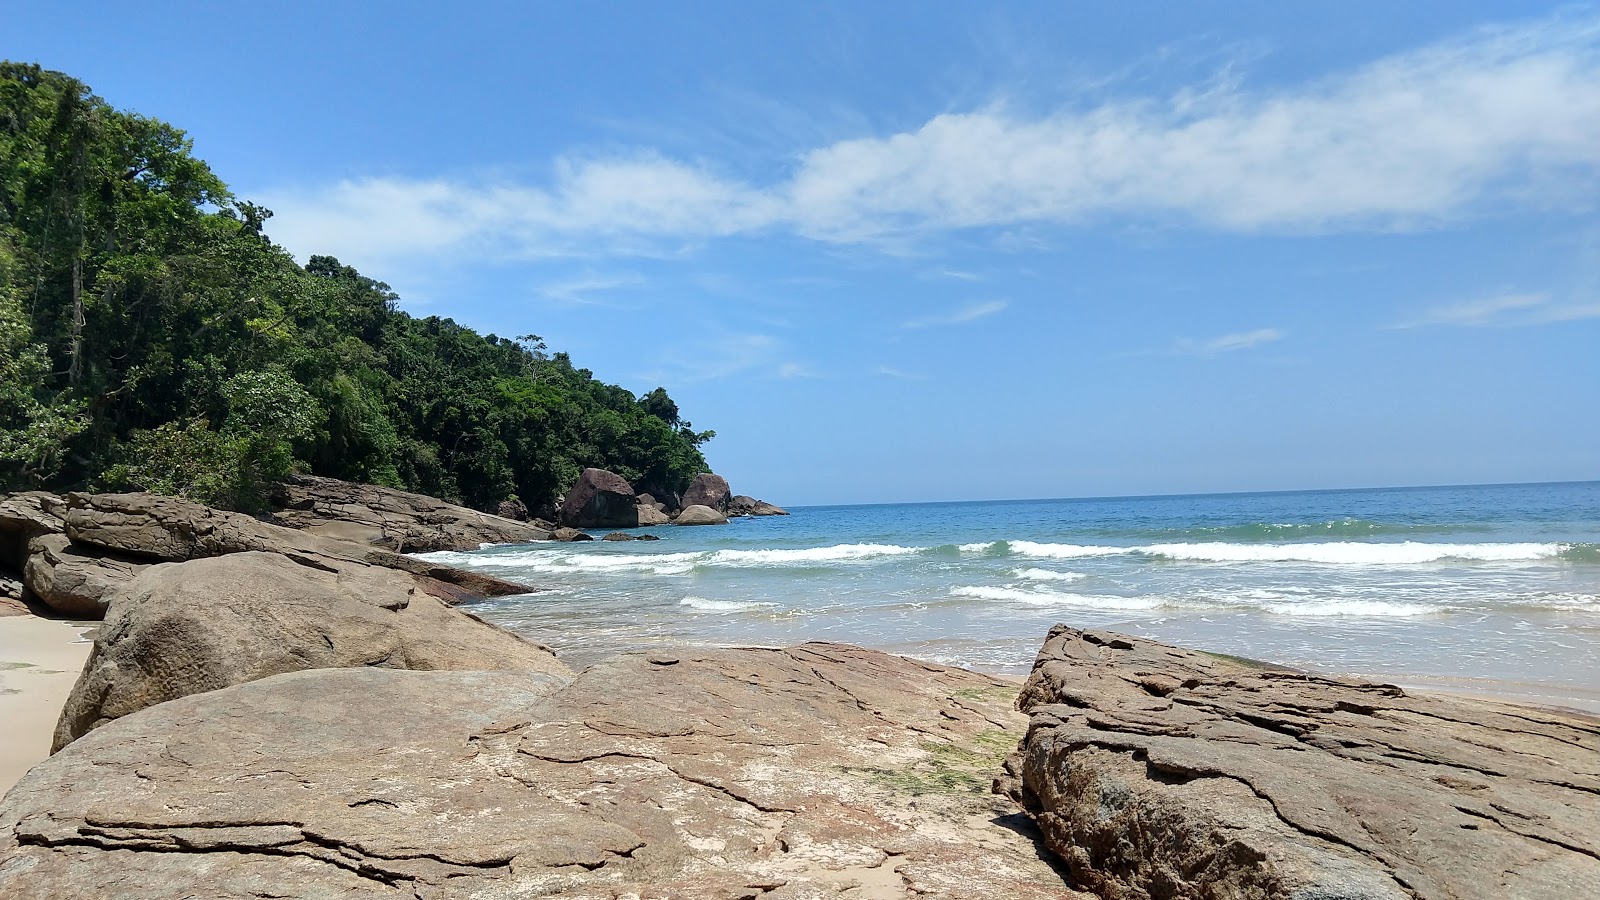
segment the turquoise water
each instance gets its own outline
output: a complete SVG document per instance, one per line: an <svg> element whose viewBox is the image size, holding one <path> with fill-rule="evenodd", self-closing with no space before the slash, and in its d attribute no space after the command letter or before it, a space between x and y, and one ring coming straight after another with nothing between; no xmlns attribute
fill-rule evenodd
<svg viewBox="0 0 1600 900"><path fill-rule="evenodd" d="M501 545L470 553L429 555L544 589L475 606L475 613L555 647L578 666L622 649L664 642L777 645L812 639L848 641L947 663L1001 672L1025 672L1051 624L1111 628L1196 647L1322 671L1488 689L1509 684L1524 693L1574 697L1600 690L1600 482L1581 483L1099 499L845 506L796 508L791 517L737 520L725 527L653 528L660 542Z"/></svg>

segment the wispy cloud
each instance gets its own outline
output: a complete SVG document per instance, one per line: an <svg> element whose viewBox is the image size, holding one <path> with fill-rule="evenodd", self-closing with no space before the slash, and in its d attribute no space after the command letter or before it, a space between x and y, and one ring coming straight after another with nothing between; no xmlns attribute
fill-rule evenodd
<svg viewBox="0 0 1600 900"><path fill-rule="evenodd" d="M1540 293L1509 293L1434 307L1425 311L1417 317L1388 327L1395 329L1407 329L1434 326L1485 327L1505 327L1547 324L1600 317L1600 302L1556 302L1549 295Z"/></svg>
<svg viewBox="0 0 1600 900"><path fill-rule="evenodd" d="M976 302L949 312L918 317L903 323L902 327L909 329L916 329L964 324L994 315L1009 307L1011 301L1003 299Z"/></svg>
<svg viewBox="0 0 1600 900"><path fill-rule="evenodd" d="M1263 344L1280 340L1287 336L1287 332L1276 328L1264 328L1251 331L1227 334L1207 339L1180 338L1175 343L1173 352L1177 354L1204 357L1211 357L1226 353L1249 349Z"/></svg>
<svg viewBox="0 0 1600 900"><path fill-rule="evenodd" d="M786 361L779 366L776 373L780 378L789 379L804 378L808 379L821 377L820 373L810 366L806 364L794 361Z"/></svg>
<svg viewBox="0 0 1600 900"><path fill-rule="evenodd" d="M904 380L917 380L915 381L927 380L928 376L904 371L887 365L879 365L873 370L874 374L885 377Z"/></svg>
<svg viewBox="0 0 1600 900"><path fill-rule="evenodd" d="M1520 204L1582 204L1600 180L1600 18L1562 15L1512 27L1486 28L1307 83L1257 90L1237 74L1165 96L1122 97L1085 110L1073 106L1033 115L998 104L935 116L914 129L790 151L799 161L787 176L763 185L734 177L714 162L686 162L646 149L618 157L569 156L550 162L548 178L535 182L377 177L271 192L261 199L277 211L271 234L297 253L332 252L359 264L418 256L455 260L679 252L704 241L777 229L825 242L891 244L917 235L980 227L1024 233L1031 227L1123 219L1237 232L1364 231L1430 227Z"/></svg>
<svg viewBox="0 0 1600 900"><path fill-rule="evenodd" d="M616 291L636 289L645 286L645 279L635 272L604 275L590 275L544 283L535 288L539 295L558 304L569 305L594 305L599 306L612 305L603 295Z"/></svg>
<svg viewBox="0 0 1600 900"><path fill-rule="evenodd" d="M764 334L726 334L675 347L660 358L660 366L653 370L636 375L639 381L673 385L705 382L738 376L749 378L807 379L824 377L823 373L810 364L786 358L788 351L784 343L773 336Z"/></svg>

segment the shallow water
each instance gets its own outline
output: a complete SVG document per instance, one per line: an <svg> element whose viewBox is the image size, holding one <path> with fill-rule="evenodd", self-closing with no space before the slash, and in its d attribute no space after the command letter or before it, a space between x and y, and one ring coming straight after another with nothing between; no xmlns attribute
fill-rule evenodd
<svg viewBox="0 0 1600 900"><path fill-rule="evenodd" d="M541 592L481 603L474 612L555 647L576 666L624 649L657 643L784 644L811 639L848 641L952 664L1003 672L1025 672L1051 624L1113 628L1166 641L1322 671L1434 682L1512 683L1555 698L1600 690L1600 481L1569 484L798 508L791 517L741 520L724 527L655 527L659 542L514 545L427 556L545 588Z"/></svg>

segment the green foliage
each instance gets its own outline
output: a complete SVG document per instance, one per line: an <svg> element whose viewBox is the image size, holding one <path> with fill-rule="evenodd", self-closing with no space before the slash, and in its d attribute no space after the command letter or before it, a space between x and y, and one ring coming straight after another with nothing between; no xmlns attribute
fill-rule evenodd
<svg viewBox="0 0 1600 900"><path fill-rule="evenodd" d="M179 130L157 120L112 109L73 78L27 65L0 62L0 384L0 486L134 485L241 509L259 509L267 483L294 469L415 490L489 509L514 494L536 509L547 505L589 465L681 490L706 464L698 447L713 436L682 421L676 404L659 388L641 398L597 380L531 333L513 340L480 334L446 319L407 316L389 287L327 256L313 256L303 268L261 233L270 211L232 197Z"/></svg>

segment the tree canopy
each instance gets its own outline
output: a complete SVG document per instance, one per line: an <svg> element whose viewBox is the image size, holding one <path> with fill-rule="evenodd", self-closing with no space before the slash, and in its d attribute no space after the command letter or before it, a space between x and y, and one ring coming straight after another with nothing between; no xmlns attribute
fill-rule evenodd
<svg viewBox="0 0 1600 900"><path fill-rule="evenodd" d="M116 110L71 77L32 65L0 62L0 488L141 488L177 494L235 509L259 509L269 484L295 470L404 488L488 509L514 495L538 510L592 465L678 491L707 466L699 447L714 434L695 431L660 387L640 397L595 378L531 334L512 339L482 334L442 317L416 318L400 310L391 288L328 256L312 256L303 267L262 233L271 212L232 195L178 128L145 116Z"/></svg>

